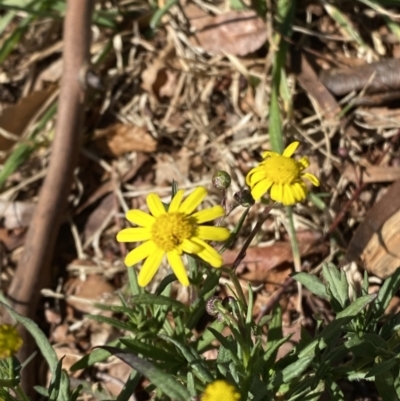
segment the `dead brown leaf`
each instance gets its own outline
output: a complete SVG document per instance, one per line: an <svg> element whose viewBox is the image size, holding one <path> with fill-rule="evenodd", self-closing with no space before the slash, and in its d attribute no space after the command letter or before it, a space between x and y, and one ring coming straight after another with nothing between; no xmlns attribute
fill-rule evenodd
<svg viewBox="0 0 400 401"><path fill-rule="evenodd" d="M85 224L82 237L83 241L88 241L103 225L105 220L109 215L115 207L115 201L114 203L115 195L112 193L110 193L101 200L96 208L90 214Z"/></svg>
<svg viewBox="0 0 400 401"><path fill-rule="evenodd" d="M191 39L194 44L200 46L206 51L213 54L219 54L223 55L227 53L239 56L245 56L259 49L267 41L267 31L264 21L253 11L232 11L214 16L209 15L199 8L191 4L184 9L186 17L189 19L191 25L195 30L194 36Z"/></svg>
<svg viewBox="0 0 400 401"><path fill-rule="evenodd" d="M67 295L66 301L68 305L81 312L86 313L97 313L101 312L94 306L94 303L100 303L106 299L112 300L115 289L109 282L105 280L103 276L97 275L88 275L85 281L77 278L71 278L67 281L65 286ZM110 314L106 311L102 311L101 314ZM81 264L85 261L79 261Z"/></svg>
<svg viewBox="0 0 400 401"><path fill-rule="evenodd" d="M19 103L4 109L0 115L0 129L1 129L13 135L17 138L21 135L32 119L40 110L47 100L49 98L56 88L55 86L50 86L45 90L33 92L25 98L21 99ZM10 138L6 138L4 135L0 133L0 151L8 151L16 142Z"/></svg>
<svg viewBox="0 0 400 401"><path fill-rule="evenodd" d="M271 246L263 247L252 247L248 248L245 256L238 268L237 272L243 279L256 282L269 282L271 277L270 271L286 262L293 263L293 255L291 246L289 242L274 242ZM316 245L316 241L320 238L320 234L309 231L303 232L299 239L300 252L302 256L306 256L312 253L325 252L326 248L324 244ZM236 259L238 252L237 250L229 250L223 253L224 265L231 265Z"/></svg>
<svg viewBox="0 0 400 401"><path fill-rule="evenodd" d="M314 100L314 104L317 109L318 113L326 117L330 122L334 121L341 109L333 96L326 87L322 84L317 75L304 54L301 54L301 70L297 77L300 84L309 96Z"/></svg>
<svg viewBox="0 0 400 401"><path fill-rule="evenodd" d="M98 130L95 133L94 138L95 144L101 153L108 156L117 157L127 153L136 151L140 152L151 153L155 151L157 146L157 142L149 133L146 127L127 124L116 123L104 129Z"/></svg>
<svg viewBox="0 0 400 401"><path fill-rule="evenodd" d="M350 242L342 265L356 260L361 258L364 264L364 268L370 272L381 278L386 278L392 274L400 265L400 254L398 245L400 240L400 180L394 183L382 197L367 213L364 219L360 224L354 234Z"/></svg>

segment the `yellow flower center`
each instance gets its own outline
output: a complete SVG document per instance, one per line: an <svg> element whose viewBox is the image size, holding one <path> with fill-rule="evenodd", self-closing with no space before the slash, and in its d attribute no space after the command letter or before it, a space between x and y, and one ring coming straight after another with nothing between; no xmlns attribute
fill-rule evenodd
<svg viewBox="0 0 400 401"><path fill-rule="evenodd" d="M0 324L0 359L7 358L14 354L19 350L22 345L23 341L19 335L18 331L14 326L7 324Z"/></svg>
<svg viewBox="0 0 400 401"><path fill-rule="evenodd" d="M201 401L239 401L241 397L239 393L234 386L223 380L216 380L208 385L205 390L201 397Z"/></svg>
<svg viewBox="0 0 400 401"><path fill-rule="evenodd" d="M184 239L192 238L196 231L196 225L192 219L183 213L177 212L167 213L159 216L153 224L151 231L153 241L158 247L166 252L168 252L174 249L182 243Z"/></svg>
<svg viewBox="0 0 400 401"><path fill-rule="evenodd" d="M273 182L277 184L290 184L294 181L300 177L301 171L298 164L294 159L279 155L268 158L264 162L265 176Z"/></svg>

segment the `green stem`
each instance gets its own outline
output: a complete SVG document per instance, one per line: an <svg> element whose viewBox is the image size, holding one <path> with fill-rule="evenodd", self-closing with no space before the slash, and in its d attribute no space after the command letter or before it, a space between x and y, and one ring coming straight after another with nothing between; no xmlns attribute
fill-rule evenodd
<svg viewBox="0 0 400 401"><path fill-rule="evenodd" d="M30 401L30 400L23 390L20 385L19 385L14 388L14 390L15 392L18 397L19 401Z"/></svg>
<svg viewBox="0 0 400 401"><path fill-rule="evenodd" d="M298 241L296 235L293 217L293 212L292 207L288 206L286 209L288 220L288 232L290 239L292 249L294 266L297 273L301 271L301 259ZM298 308L299 313L302 313L301 298L302 300L302 289L301 285L298 281L297 283L299 296L297 310Z"/></svg>

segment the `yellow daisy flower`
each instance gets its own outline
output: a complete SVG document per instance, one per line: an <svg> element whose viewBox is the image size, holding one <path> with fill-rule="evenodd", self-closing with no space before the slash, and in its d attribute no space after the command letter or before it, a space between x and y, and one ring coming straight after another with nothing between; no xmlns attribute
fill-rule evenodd
<svg viewBox="0 0 400 401"><path fill-rule="evenodd" d="M233 385L224 380L217 380L207 385L205 390L201 397L201 401L239 401L241 397L240 394Z"/></svg>
<svg viewBox="0 0 400 401"><path fill-rule="evenodd" d="M19 334L17 330L14 326L7 324L0 324L0 359L5 359L13 355L18 352L22 345L23 341Z"/></svg>
<svg viewBox="0 0 400 401"><path fill-rule="evenodd" d="M316 176L310 173L303 173L303 170L307 168L310 163L307 157L303 157L297 161L291 158L299 145L298 140L288 145L282 154L270 151L267 151L262 154L263 160L258 166L250 170L246 178L246 184L250 187L252 196L255 200L259 200L263 195L269 191L271 199L284 205L291 205L305 200L308 192L304 179L308 179L314 186L319 186L320 182Z"/></svg>
<svg viewBox="0 0 400 401"><path fill-rule="evenodd" d="M183 201L184 190L178 190L166 211L158 195L153 193L148 195L146 201L151 214L146 213L140 210L129 210L126 215L127 220L139 226L135 228L127 228L120 231L117 235L117 242L133 242L146 241L128 253L125 259L125 264L129 267L145 259L138 277L139 286L146 286L153 278L165 255L171 267L181 284L185 286L189 285L188 277L181 257L182 253L195 254L215 268L221 267L223 262L220 254L205 241L224 241L229 238L230 233L228 229L221 227L214 227L201 224L223 216L225 212L222 206L216 206L196 212L195 211L207 194L207 190L203 187L198 187Z"/></svg>

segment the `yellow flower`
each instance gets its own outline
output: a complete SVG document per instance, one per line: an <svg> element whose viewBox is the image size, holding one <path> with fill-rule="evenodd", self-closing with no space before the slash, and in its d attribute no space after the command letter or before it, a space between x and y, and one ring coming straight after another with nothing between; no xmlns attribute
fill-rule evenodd
<svg viewBox="0 0 400 401"><path fill-rule="evenodd" d="M288 145L281 155L275 152L267 151L262 154L263 160L258 166L250 170L246 178L246 184L250 187L252 196L255 200L259 200L263 195L269 191L271 199L275 201L280 202L284 205L292 205L306 199L307 193L307 188L303 179L308 179L313 185L318 186L320 185L318 178L314 175L309 173L303 173L303 170L309 166L309 161L307 157L303 157L297 161L291 158L299 145L298 140Z"/></svg>
<svg viewBox="0 0 400 401"><path fill-rule="evenodd" d="M181 258L182 253L195 254L215 268L221 267L223 262L220 254L205 241L224 241L231 235L226 228L201 225L224 215L224 209L220 206L216 206L196 212L195 211L207 194L205 187L198 187L183 201L184 190L178 190L166 211L158 195L153 193L148 195L146 201L151 214L138 210L129 210L126 215L127 220L139 226L135 228L127 228L120 231L117 235L117 242L131 242L146 241L129 253L125 259L125 264L129 267L145 259L138 278L139 286L146 286L154 276L165 255L171 267L181 284L185 286L189 285L187 273Z"/></svg>
<svg viewBox="0 0 400 401"><path fill-rule="evenodd" d="M19 334L17 330L14 326L7 324L0 324L0 359L4 359L9 357L13 355L22 347L23 341Z"/></svg>
<svg viewBox="0 0 400 401"><path fill-rule="evenodd" d="M201 397L201 401L239 401L241 397L239 393L234 386L223 380L218 380L208 384L204 392Z"/></svg>

